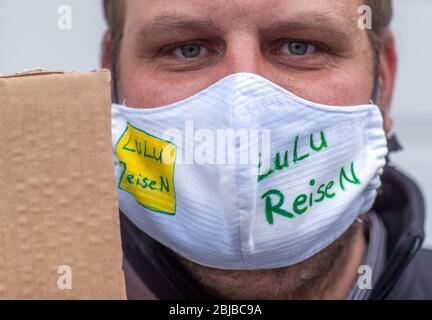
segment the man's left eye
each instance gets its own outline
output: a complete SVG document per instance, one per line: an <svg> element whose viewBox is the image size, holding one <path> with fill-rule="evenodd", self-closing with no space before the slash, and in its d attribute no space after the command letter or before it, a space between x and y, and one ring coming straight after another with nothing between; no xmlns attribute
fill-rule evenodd
<svg viewBox="0 0 432 320"><path fill-rule="evenodd" d="M198 58L208 53L208 51L204 46L197 44L187 44L179 47L174 50L173 49L173 53L177 58L184 59L191 59Z"/></svg>
<svg viewBox="0 0 432 320"><path fill-rule="evenodd" d="M280 52L286 54L296 56L303 56L312 53L316 50L315 46L309 43L303 42L287 42L281 47Z"/></svg>

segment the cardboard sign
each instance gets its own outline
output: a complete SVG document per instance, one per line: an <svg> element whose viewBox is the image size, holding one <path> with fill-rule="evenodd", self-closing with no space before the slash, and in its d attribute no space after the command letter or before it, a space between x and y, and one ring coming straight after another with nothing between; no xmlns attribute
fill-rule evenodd
<svg viewBox="0 0 432 320"><path fill-rule="evenodd" d="M111 139L111 117L110 72L104 71L83 74L75 73L36 72L0 78L0 299L125 299L125 292L121 250L119 220Z"/></svg>

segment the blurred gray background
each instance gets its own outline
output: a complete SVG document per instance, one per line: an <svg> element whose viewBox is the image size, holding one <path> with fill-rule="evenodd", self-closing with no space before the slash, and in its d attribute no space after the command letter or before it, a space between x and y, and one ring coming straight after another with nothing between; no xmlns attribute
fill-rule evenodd
<svg viewBox="0 0 432 320"><path fill-rule="evenodd" d="M0 73L7 74L38 66L48 69L74 71L89 71L99 68L100 44L105 27L100 0L44 0L40 1L28 0L0 0ZM396 126L395 130L405 148L403 152L393 156L393 162L405 170L418 181L422 188L428 203L432 202L432 133L432 105L429 99L432 89L432 44L429 33L432 28L432 0L395 0L395 14L393 25L399 52L399 70L393 107ZM62 5L68 5L72 10L72 29L61 30L58 26L58 8ZM428 206L426 246L432 248L432 209Z"/></svg>

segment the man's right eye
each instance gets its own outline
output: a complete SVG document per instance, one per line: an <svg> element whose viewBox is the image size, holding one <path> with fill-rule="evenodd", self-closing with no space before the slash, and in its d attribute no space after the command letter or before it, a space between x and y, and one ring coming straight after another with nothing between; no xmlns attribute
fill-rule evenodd
<svg viewBox="0 0 432 320"><path fill-rule="evenodd" d="M203 46L199 44L185 44L187 45L183 45L179 46L172 51L172 54L176 57L183 60L188 59L195 59L207 54L208 50Z"/></svg>

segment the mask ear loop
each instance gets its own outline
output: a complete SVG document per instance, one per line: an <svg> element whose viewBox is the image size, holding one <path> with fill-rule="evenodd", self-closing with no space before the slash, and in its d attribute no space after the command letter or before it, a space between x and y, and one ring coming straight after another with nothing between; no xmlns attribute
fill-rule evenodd
<svg viewBox="0 0 432 320"><path fill-rule="evenodd" d="M379 71L375 72L374 83L373 91L372 91L370 103L376 105L377 105L379 95L380 87L380 81L381 83Z"/></svg>

